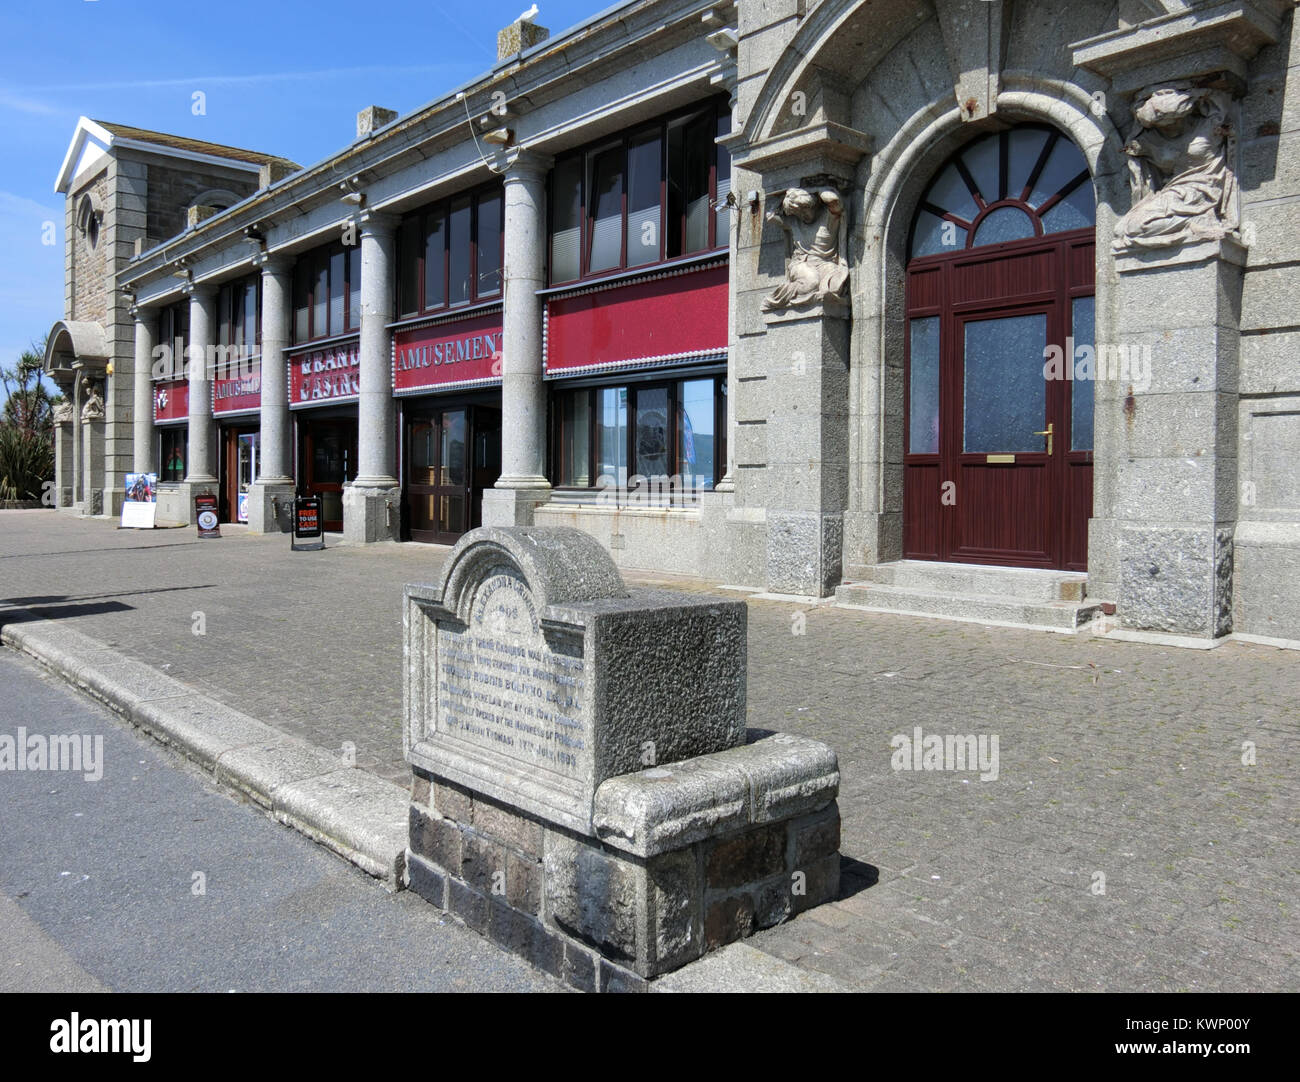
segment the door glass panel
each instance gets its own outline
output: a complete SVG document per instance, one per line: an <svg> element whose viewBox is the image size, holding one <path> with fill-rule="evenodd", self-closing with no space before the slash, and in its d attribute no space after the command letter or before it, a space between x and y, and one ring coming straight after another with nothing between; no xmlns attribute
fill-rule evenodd
<svg viewBox="0 0 1300 1082"><path fill-rule="evenodd" d="M444 485L465 486L467 479L466 415L464 410L443 413L440 429L440 459L441 465L440 484Z"/></svg>
<svg viewBox="0 0 1300 1082"><path fill-rule="evenodd" d="M411 484L430 485L434 483L434 427L430 422L420 421L411 424L409 480Z"/></svg>
<svg viewBox="0 0 1300 1082"><path fill-rule="evenodd" d="M1072 304L1072 331L1076 352L1083 344L1092 347L1094 357L1092 370L1088 375L1092 378L1076 379L1069 384L1071 396L1071 450L1088 451L1093 449L1094 381L1097 373L1095 350L1095 296L1073 298Z"/></svg>
<svg viewBox="0 0 1300 1082"><path fill-rule="evenodd" d="M321 498L321 506L322 520L326 522L340 522L343 517L342 493L338 491L327 491L319 494Z"/></svg>
<svg viewBox="0 0 1300 1082"><path fill-rule="evenodd" d="M635 472L648 478L668 476L669 472L668 421L668 392L666 387L648 389L638 389L636 397Z"/></svg>
<svg viewBox="0 0 1300 1082"><path fill-rule="evenodd" d="M341 433L336 430L320 430L313 443L312 484L342 484L346 479L345 450Z"/></svg>
<svg viewBox="0 0 1300 1082"><path fill-rule="evenodd" d="M939 316L911 319L910 326L909 433L909 454L934 454L938 452L939 427L939 365L940 355Z"/></svg>
<svg viewBox="0 0 1300 1082"><path fill-rule="evenodd" d="M597 393L597 413L596 424L598 485L616 484L621 487L626 486L628 478L627 457L627 387L602 388Z"/></svg>
<svg viewBox="0 0 1300 1082"><path fill-rule="evenodd" d="M1047 321L1045 313L969 322L965 325L964 383L964 433L963 448L966 453L1040 453L1046 450L1045 437L1033 434L1045 428L1046 387L1043 368Z"/></svg>
<svg viewBox="0 0 1300 1082"><path fill-rule="evenodd" d="M408 498L411 519L410 524L413 531L427 532L436 530L434 510L435 497L430 493L409 493Z"/></svg>
<svg viewBox="0 0 1300 1082"><path fill-rule="evenodd" d="M467 502L465 496L460 494L439 494L439 517L438 528L440 532L457 534L464 533L467 529L466 518Z"/></svg>

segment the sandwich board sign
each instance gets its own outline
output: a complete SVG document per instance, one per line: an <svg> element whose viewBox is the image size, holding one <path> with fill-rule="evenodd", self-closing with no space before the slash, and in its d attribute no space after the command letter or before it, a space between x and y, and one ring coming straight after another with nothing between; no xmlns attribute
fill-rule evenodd
<svg viewBox="0 0 1300 1082"><path fill-rule="evenodd" d="M195 503L196 519L199 538L217 538L221 536L219 528L218 497L214 494L210 493L195 494Z"/></svg>
<svg viewBox="0 0 1300 1082"><path fill-rule="evenodd" d="M321 516L321 497L317 495L295 497L294 506L293 529L291 536L291 550L296 551L324 550L323 523Z"/></svg>

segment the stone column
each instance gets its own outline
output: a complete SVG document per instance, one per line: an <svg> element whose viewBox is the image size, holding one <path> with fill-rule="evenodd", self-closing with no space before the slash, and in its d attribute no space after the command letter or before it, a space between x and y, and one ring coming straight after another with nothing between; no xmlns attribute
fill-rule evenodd
<svg viewBox="0 0 1300 1082"><path fill-rule="evenodd" d="M82 514L87 516L105 514L103 489L95 486L103 478L104 462L104 434L105 422L101 391L101 404L96 408L92 397L79 417L82 434L82 468L81 472L82 492ZM99 387L95 387L93 391L99 391Z"/></svg>
<svg viewBox="0 0 1300 1082"><path fill-rule="evenodd" d="M77 426L72 414L70 405L68 405L61 420L55 421L55 490L53 506L60 508L72 507L74 503L73 483L75 474L73 458L74 452L74 430ZM71 392L68 388L64 393L71 397Z"/></svg>
<svg viewBox="0 0 1300 1082"><path fill-rule="evenodd" d="M216 327L216 289L191 285L186 289L190 296L189 340L186 345L185 354L189 398L187 444L187 474L176 490L181 510L177 516L185 525L194 522L194 496L201 493L216 493L218 480L214 473L216 433L212 410L212 388L208 364L213 355Z"/></svg>
<svg viewBox="0 0 1300 1082"><path fill-rule="evenodd" d="M152 411L153 398L152 373L153 352L156 344L157 311L137 305L130 310L134 320L133 421L133 473L155 473L158 465L154 460L154 429Z"/></svg>
<svg viewBox="0 0 1300 1082"><path fill-rule="evenodd" d="M364 213L361 220L361 315L359 345L360 359L358 421L358 476L343 494L345 540L366 543L397 539L399 526L400 488L395 475L395 407L392 391L391 362L392 336L387 324L391 323L395 277L394 242L397 220L388 214Z"/></svg>
<svg viewBox="0 0 1300 1082"><path fill-rule="evenodd" d="M550 486L546 476L546 392L542 377L542 300L536 292L545 285L546 204L545 191L546 175L553 161L547 157L521 151L509 162L504 185L504 302L502 368L502 473L494 489L483 494L482 521L485 526L532 525L534 509L549 498Z"/></svg>
<svg viewBox="0 0 1300 1082"><path fill-rule="evenodd" d="M84 473L82 457L82 427L80 419L83 399L79 372L73 378L67 396L73 405L70 417L71 439L70 501L66 506L78 510L82 503L83 477Z"/></svg>
<svg viewBox="0 0 1300 1082"><path fill-rule="evenodd" d="M292 475L291 426L288 406L286 349L289 345L292 313L291 282L292 261L282 257L263 257L261 263L262 289L260 382L261 390L260 423L260 474L249 494L249 530L253 533L285 532L290 529L294 483Z"/></svg>
<svg viewBox="0 0 1300 1082"><path fill-rule="evenodd" d="M1232 631L1233 535L1237 512L1237 415L1240 305L1245 250L1232 236L1219 240L1135 252L1118 258L1117 342L1098 357L1120 381L1119 407L1097 417L1117 457L1112 506L1117 528L1120 572L1118 614L1124 627L1214 639Z"/></svg>
<svg viewBox="0 0 1300 1082"><path fill-rule="evenodd" d="M189 393L187 475L184 483L196 486L195 492L205 486L211 492L217 479L213 471L215 463L215 427L212 409L212 394L209 367L215 341L216 319L216 291L210 288L190 287L190 335L186 350Z"/></svg>

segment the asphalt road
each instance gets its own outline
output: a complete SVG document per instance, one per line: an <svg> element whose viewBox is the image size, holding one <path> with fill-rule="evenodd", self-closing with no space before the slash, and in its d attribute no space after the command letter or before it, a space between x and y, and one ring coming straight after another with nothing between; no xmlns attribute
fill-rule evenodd
<svg viewBox="0 0 1300 1082"><path fill-rule="evenodd" d="M9 650L0 650L0 783L0 992L359 991L559 991L562 987L406 892L394 895L356 869L210 784L197 770L135 733L124 722ZM19 726L36 735L88 734L103 739L102 779L86 781L85 772L15 770L4 765L4 737L17 738Z"/></svg>

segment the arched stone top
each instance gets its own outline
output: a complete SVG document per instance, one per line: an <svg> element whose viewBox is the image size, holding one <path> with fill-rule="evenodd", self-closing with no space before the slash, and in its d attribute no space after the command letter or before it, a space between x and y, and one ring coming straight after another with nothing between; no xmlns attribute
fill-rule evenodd
<svg viewBox="0 0 1300 1082"><path fill-rule="evenodd" d="M481 527L464 534L453 548L444 567L441 590L441 605L466 623L476 587L494 573L515 573L527 583L541 612L551 605L629 597L620 573L603 546L589 534L571 527Z"/></svg>
<svg viewBox="0 0 1300 1082"><path fill-rule="evenodd" d="M210 189L201 193L190 201L190 205L211 207L219 211L223 211L237 204L245 198L225 189Z"/></svg>
<svg viewBox="0 0 1300 1082"><path fill-rule="evenodd" d="M70 371L77 362L93 368L102 367L110 358L104 329L97 321L61 321L54 324L47 338L44 365L45 374L53 376L56 371Z"/></svg>

